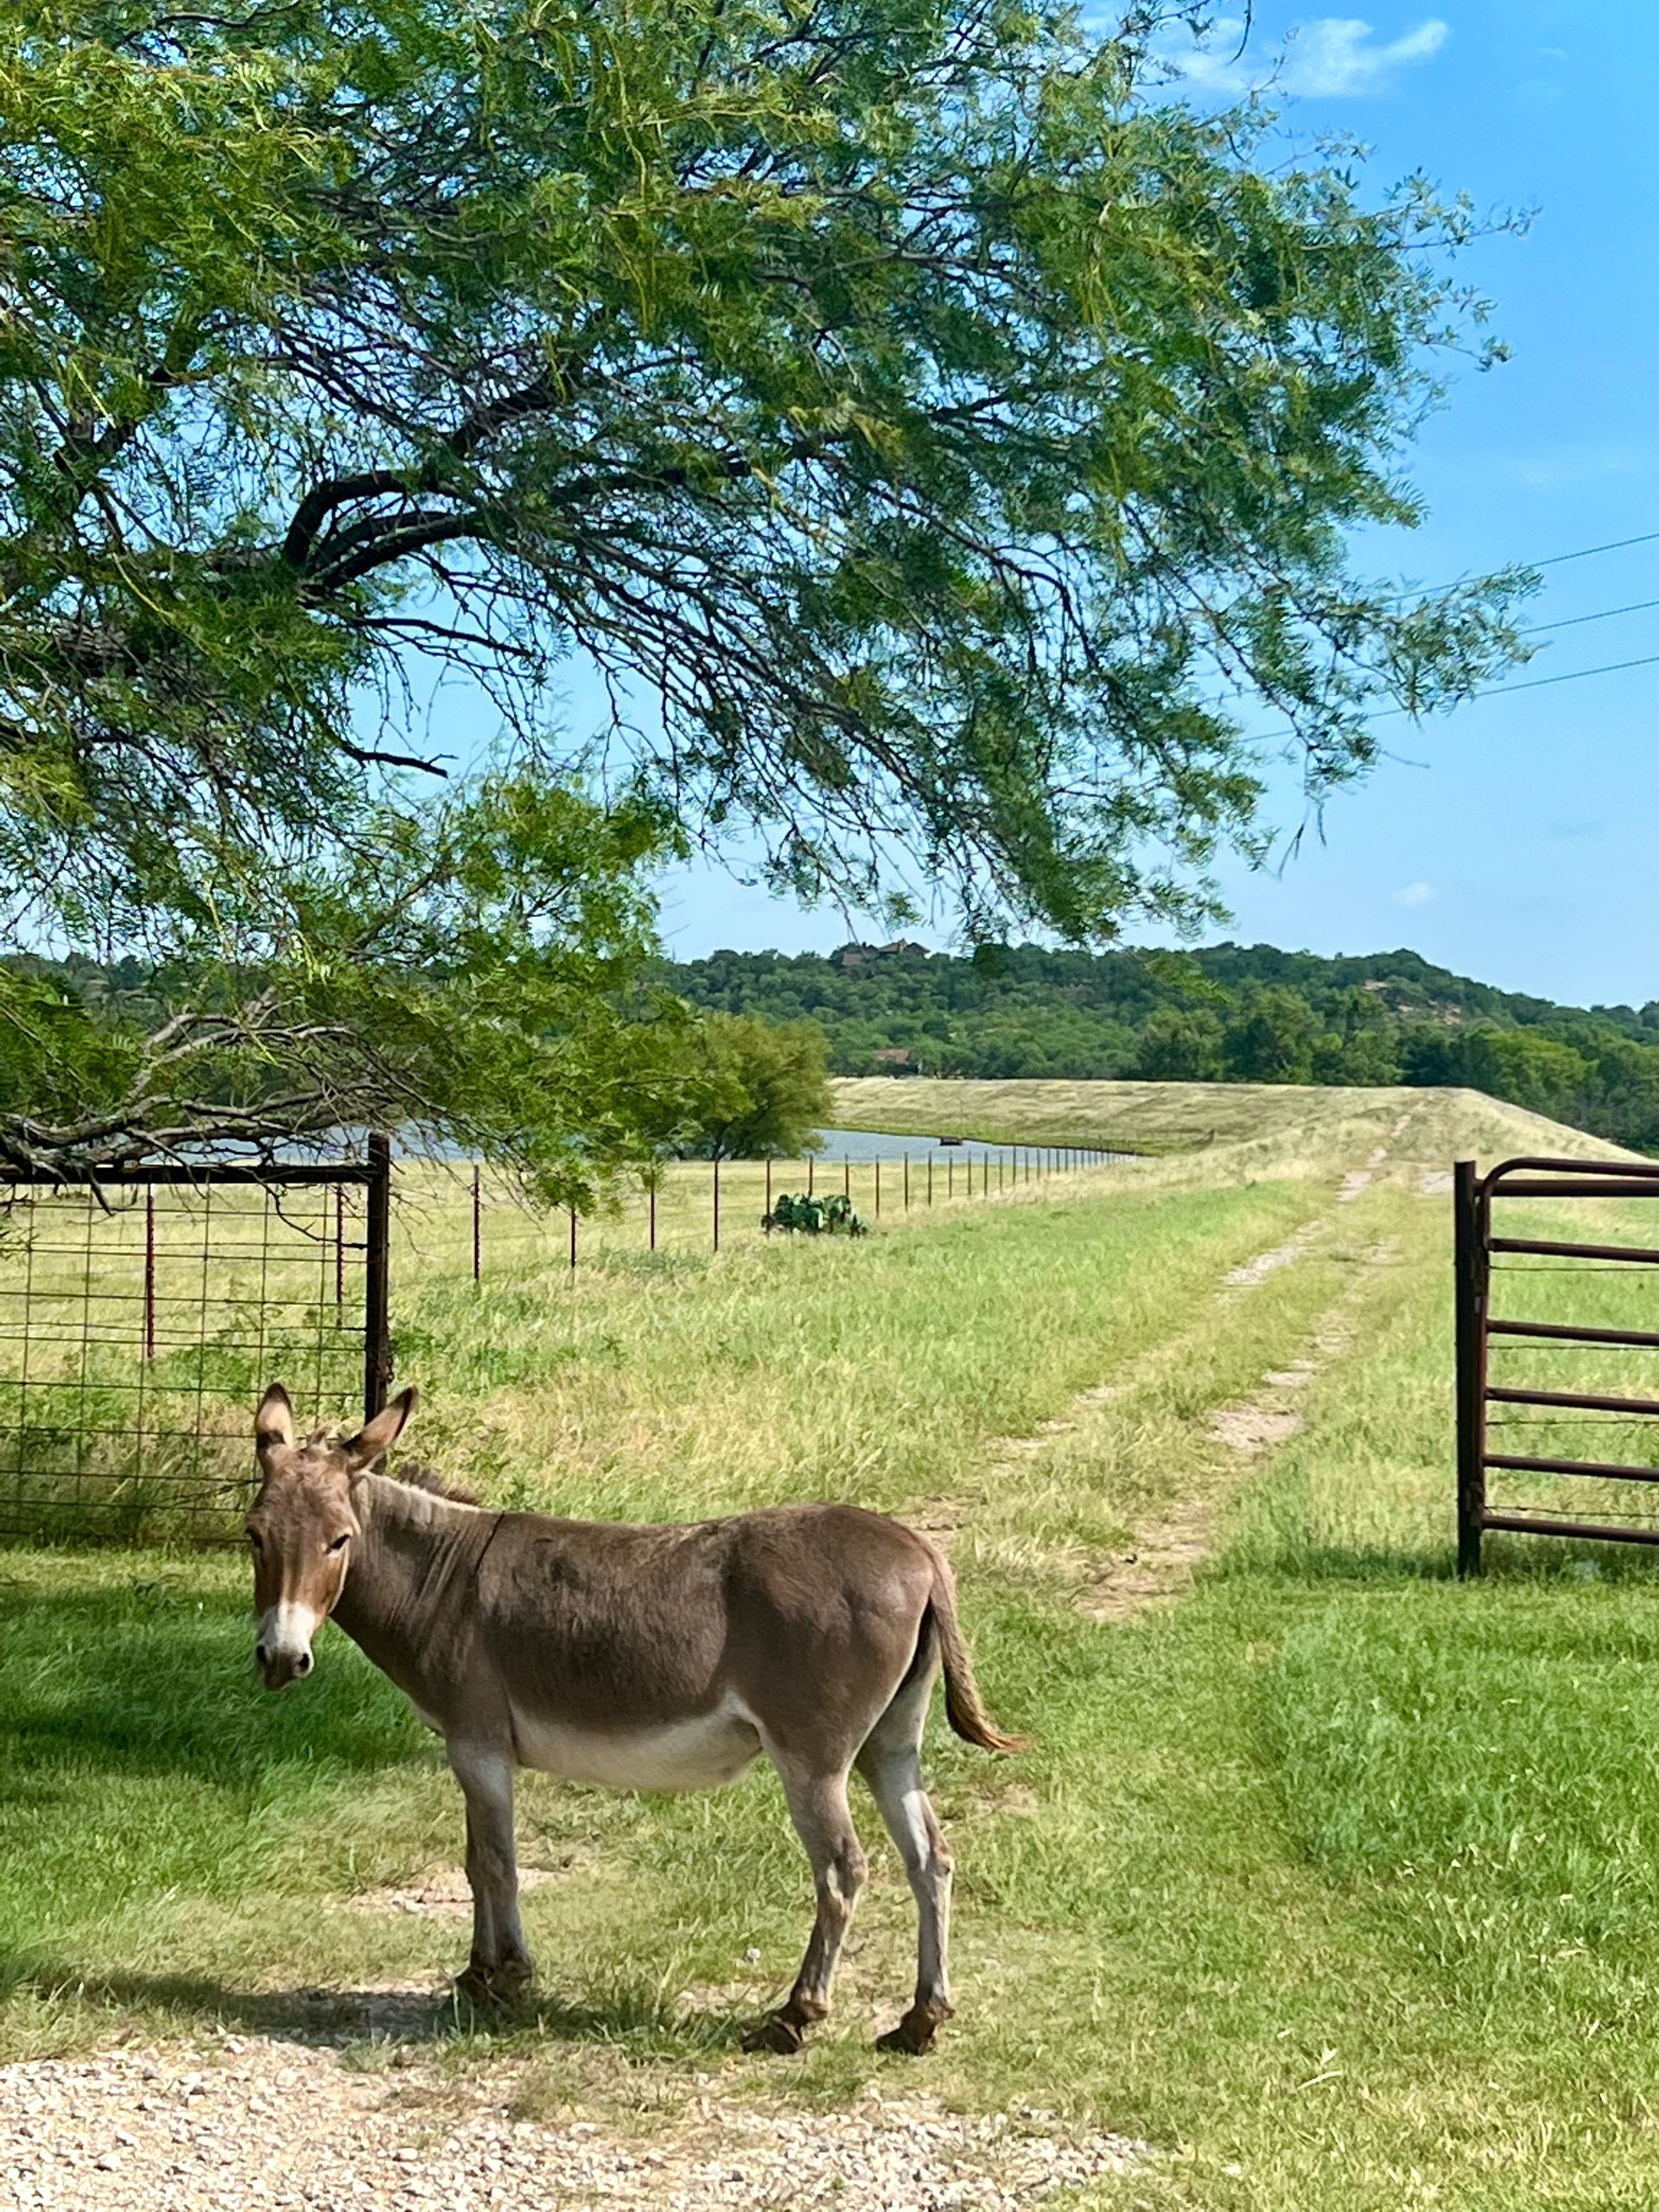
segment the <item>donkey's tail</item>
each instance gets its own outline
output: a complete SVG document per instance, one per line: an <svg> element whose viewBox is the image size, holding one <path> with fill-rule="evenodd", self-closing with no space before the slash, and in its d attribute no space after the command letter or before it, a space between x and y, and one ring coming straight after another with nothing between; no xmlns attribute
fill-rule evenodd
<svg viewBox="0 0 1659 2212"><path fill-rule="evenodd" d="M990 1751L1012 1753L1025 1748L1028 1738L1000 1731L988 1712L982 1699L957 1613L954 1580L948 1562L935 1550L934 1577L929 1608L938 1642L944 1681L947 1719L951 1728L963 1739Z"/></svg>

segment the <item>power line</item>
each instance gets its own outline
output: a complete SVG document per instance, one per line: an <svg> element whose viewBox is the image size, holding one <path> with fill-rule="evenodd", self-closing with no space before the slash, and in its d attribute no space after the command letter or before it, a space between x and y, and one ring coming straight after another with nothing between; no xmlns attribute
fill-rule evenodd
<svg viewBox="0 0 1659 2212"><path fill-rule="evenodd" d="M1520 634L1532 636L1637 612L1659 607L1659 599L1650 599L1583 614L1528 626Z"/></svg>
<svg viewBox="0 0 1659 2212"><path fill-rule="evenodd" d="M1504 565L1511 570L1535 571L1562 565L1611 551L1659 542L1659 530L1618 540L1607 542L1534 561L1515 562ZM1388 604L1418 596L1432 597L1452 591L1471 580L1466 575L1439 586L1417 588L1395 594Z"/></svg>
<svg viewBox="0 0 1659 2212"><path fill-rule="evenodd" d="M1484 688L1436 711L1446 712L1491 696L1562 684L1606 674L1659 664L1659 653L1580 670ZM1420 720L1419 711L1410 708L1396 707L1369 714L1368 721L1408 716ZM1255 734L1253 742L1299 734L1295 725L1288 722Z"/></svg>
<svg viewBox="0 0 1659 2212"><path fill-rule="evenodd" d="M1454 703L1465 704L1485 697L1573 682L1593 677L1659 664L1659 653L1586 669L1489 687L1470 694L1468 700ZM1414 711L1408 707L1383 710L1367 718L1373 721L1412 715Z"/></svg>
<svg viewBox="0 0 1659 2212"><path fill-rule="evenodd" d="M1535 562L1516 564L1531 569L1539 569L1560 565L1603 553L1659 541L1659 531L1616 541L1612 541Z"/></svg>

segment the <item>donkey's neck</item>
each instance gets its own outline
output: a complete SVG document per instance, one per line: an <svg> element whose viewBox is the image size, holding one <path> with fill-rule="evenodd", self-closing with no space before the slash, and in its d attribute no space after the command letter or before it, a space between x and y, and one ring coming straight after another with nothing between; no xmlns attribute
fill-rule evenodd
<svg viewBox="0 0 1659 2212"><path fill-rule="evenodd" d="M497 1522L496 1514L374 1474L355 1484L353 1500L359 1525L348 1573L333 1618L373 1662L420 1703L423 1656L433 1614L466 1602L466 1593Z"/></svg>

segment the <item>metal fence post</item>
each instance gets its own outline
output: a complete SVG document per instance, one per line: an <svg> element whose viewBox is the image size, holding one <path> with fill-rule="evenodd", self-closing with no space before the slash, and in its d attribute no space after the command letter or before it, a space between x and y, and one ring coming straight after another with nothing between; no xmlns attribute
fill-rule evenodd
<svg viewBox="0 0 1659 2212"><path fill-rule="evenodd" d="M343 1326L344 1290L344 1230L345 1214L344 1185L337 1183L334 1187L334 1284L337 1327Z"/></svg>
<svg viewBox="0 0 1659 2212"><path fill-rule="evenodd" d="M879 1220L880 1213L880 1161L879 1156L874 1163L874 1217Z"/></svg>
<svg viewBox="0 0 1659 2212"><path fill-rule="evenodd" d="M926 1204L931 1208L933 1203L933 1156L930 1154L927 1159L926 1189Z"/></svg>
<svg viewBox="0 0 1659 2212"><path fill-rule="evenodd" d="M472 1274L475 1286L481 1281L481 1194L480 1169L475 1164L472 1184Z"/></svg>
<svg viewBox="0 0 1659 2212"><path fill-rule="evenodd" d="M649 1185L648 1195L649 1198L648 1227L649 1249L654 1253L657 1248L657 1187L655 1179Z"/></svg>
<svg viewBox="0 0 1659 2212"><path fill-rule="evenodd" d="M390 1135L380 1133L369 1135L367 1148L364 1313L365 1338L365 1419L378 1412L385 1403L393 1370L389 1318L390 1221L391 1153Z"/></svg>
<svg viewBox="0 0 1659 2212"><path fill-rule="evenodd" d="M577 1213L573 1205L569 1210L569 1268L573 1274L577 1268Z"/></svg>
<svg viewBox="0 0 1659 2212"><path fill-rule="evenodd" d="M1458 1483L1458 1572L1463 1578L1480 1574L1485 1511L1485 1470L1484 1466L1487 1299L1490 1274L1485 1220L1477 1161L1459 1160L1453 1170Z"/></svg>
<svg viewBox="0 0 1659 2212"><path fill-rule="evenodd" d="M712 1249L716 1255L720 1248L720 1161L717 1155L713 1163L712 1198Z"/></svg>
<svg viewBox="0 0 1659 2212"><path fill-rule="evenodd" d="M146 1190L146 1239L143 1299L144 1354L145 1360L153 1361L156 1354L156 1225L154 1190L150 1188ZM28 1326L28 1316L25 1311L24 1327Z"/></svg>
<svg viewBox="0 0 1659 2212"><path fill-rule="evenodd" d="M904 1211L908 1211L910 1207L910 1187L909 1159L907 1151L903 1156L903 1204Z"/></svg>

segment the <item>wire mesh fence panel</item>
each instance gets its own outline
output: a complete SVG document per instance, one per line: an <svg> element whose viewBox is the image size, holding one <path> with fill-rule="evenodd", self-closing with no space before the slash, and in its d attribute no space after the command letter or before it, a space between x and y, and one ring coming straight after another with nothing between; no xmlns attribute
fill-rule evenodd
<svg viewBox="0 0 1659 2212"><path fill-rule="evenodd" d="M330 1175L264 1183L225 1170L77 1185L0 1181L0 1536L130 1541L183 1535L212 1541L234 1535L252 1477L251 1410L268 1381L284 1381L305 1421L354 1426L384 1383L385 1351L372 1328L372 1179L356 1162Z"/></svg>

